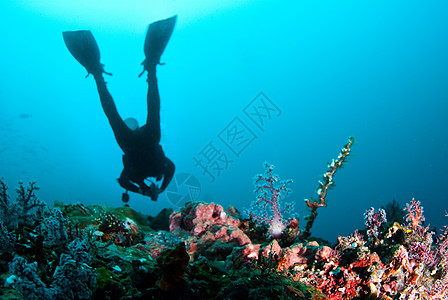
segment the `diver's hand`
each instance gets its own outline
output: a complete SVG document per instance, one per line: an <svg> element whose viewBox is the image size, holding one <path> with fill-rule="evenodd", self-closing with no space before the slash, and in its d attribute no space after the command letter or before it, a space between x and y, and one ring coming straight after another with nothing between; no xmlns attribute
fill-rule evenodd
<svg viewBox="0 0 448 300"><path fill-rule="evenodd" d="M145 196L149 196L153 201L157 201L158 197L158 189L155 184L150 184L152 185L148 186L141 190L141 194Z"/></svg>

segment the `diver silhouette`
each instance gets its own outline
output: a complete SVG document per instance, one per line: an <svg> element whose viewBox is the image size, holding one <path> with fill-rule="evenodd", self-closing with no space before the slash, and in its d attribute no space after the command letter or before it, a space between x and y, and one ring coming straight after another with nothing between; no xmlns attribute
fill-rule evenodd
<svg viewBox="0 0 448 300"><path fill-rule="evenodd" d="M144 69L140 76L147 70L148 91L147 96L147 120L145 125L139 127L134 118L123 121L118 112L113 99L106 86L103 74L113 75L104 71L104 65L100 63L100 54L98 46L91 32L87 30L63 32L63 38L68 49L75 59L86 68L88 75L92 74L96 83L102 107L108 119L117 142L124 153L123 158L123 170L118 180L120 186L126 190L122 197L123 202L129 201L128 191L142 194L156 201L159 194L165 190L172 178L175 170L175 165L170 159L166 157L160 143L161 136L160 119L160 101L156 73L156 67L160 64L160 58L172 34L178 16L173 17L152 23L148 26L144 47L145 59L142 64ZM149 180L149 185L145 184L145 180Z"/></svg>

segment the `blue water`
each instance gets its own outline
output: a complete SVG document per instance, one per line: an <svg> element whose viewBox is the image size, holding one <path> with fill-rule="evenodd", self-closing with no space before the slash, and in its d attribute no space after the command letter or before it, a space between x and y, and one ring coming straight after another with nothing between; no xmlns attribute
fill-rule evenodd
<svg viewBox="0 0 448 300"><path fill-rule="evenodd" d="M363 212L373 206L378 208L395 199L403 205L414 197L422 202L428 224L440 227L446 223L448 168L448 38L448 2L442 1L284 1L281 5L273 1L56 1L23 1L1 1L0 94L0 174L13 190L18 181L34 180L41 186L38 196L51 205L55 200L70 203L121 205L121 189L116 181L122 169L121 154L99 102L94 81L66 50L61 31L87 29L92 30L101 50L101 60L113 75L105 78L122 117L136 117L142 124L146 117L146 81L138 77L144 57L143 48L146 26L152 22L178 13L178 23L162 59L167 64L158 68L159 87L161 94L162 144L167 156L176 163L176 173L196 179L200 188L192 198L248 208L254 198L252 180L255 174L263 172L263 161L270 161L282 179L293 179L293 192L288 199L302 218L308 214L303 199L316 195L316 188L329 160L335 158L350 136L356 137L351 160L334 178L337 186L328 193L328 207L321 208L312 233L331 240L363 226ZM182 203L162 193L157 203L132 193L130 206L148 214L155 214L165 207L175 208ZM207 173L197 162L205 163L206 153L210 159ZM191 191L183 185L178 194ZM249 114L258 107L258 116Z"/></svg>

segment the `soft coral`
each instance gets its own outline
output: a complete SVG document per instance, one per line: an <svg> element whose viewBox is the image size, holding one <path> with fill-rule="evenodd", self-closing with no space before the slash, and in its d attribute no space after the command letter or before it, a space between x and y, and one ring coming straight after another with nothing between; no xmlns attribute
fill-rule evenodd
<svg viewBox="0 0 448 300"><path fill-rule="evenodd" d="M293 207L293 203L285 203L283 210L281 207L280 199L287 197L292 191L288 186L292 181L291 179L287 180L280 180L279 176L273 173L274 166L266 162L264 163L265 169L265 173L256 175L254 178L255 192L257 199L252 203L251 212L247 212L248 215L255 220L268 225L270 234L275 238L279 238L286 227L287 220L283 215L292 211ZM270 208L270 213L268 213L268 205Z"/></svg>

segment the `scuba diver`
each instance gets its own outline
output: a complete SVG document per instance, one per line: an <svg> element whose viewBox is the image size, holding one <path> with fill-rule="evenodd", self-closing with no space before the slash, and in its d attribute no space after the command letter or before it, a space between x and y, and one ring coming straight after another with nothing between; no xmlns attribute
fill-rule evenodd
<svg viewBox="0 0 448 300"><path fill-rule="evenodd" d="M160 58L172 34L177 17L176 15L170 18L151 23L148 27L144 45L145 59L142 63L144 69L140 76L147 70L148 91L147 96L147 108L148 112L146 124L140 127L135 119L130 118L123 121L118 112L113 99L106 86L103 74L113 75L104 71L104 65L100 63L100 54L98 46L92 34L89 30L63 32L63 37L68 50L79 63L87 69L88 75L92 74L96 83L102 107L108 119L117 142L124 153L123 158L123 170L118 180L120 186L126 190L122 197L123 202L129 202L128 191L134 192L150 197L153 201L157 200L159 194L164 191L172 179L175 169L174 163L166 157L160 143L161 136L160 119L160 101L156 73L156 67L160 64ZM149 185L145 184L145 180L149 180ZM150 178L155 178L153 182Z"/></svg>

